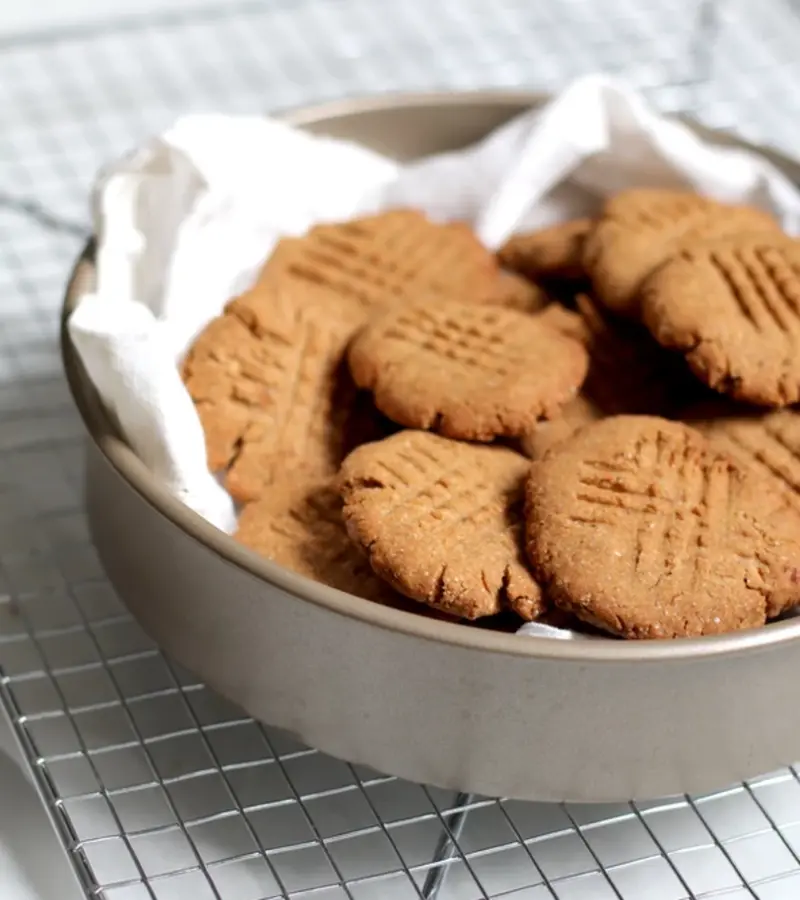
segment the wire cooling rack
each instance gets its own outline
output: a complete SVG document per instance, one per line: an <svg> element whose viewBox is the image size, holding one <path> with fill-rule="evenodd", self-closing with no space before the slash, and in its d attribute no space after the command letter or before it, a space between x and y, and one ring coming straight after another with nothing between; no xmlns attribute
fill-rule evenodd
<svg viewBox="0 0 800 900"><path fill-rule="evenodd" d="M57 312L68 267L87 234L86 196L96 168L190 109L259 112L343 95L406 89L517 86L556 88L578 74L603 69L625 77L664 110L690 110L709 123L792 149L800 137L800 18L789 1L570 0L536 3L519 0L411 0L391 5L379 0L275 0L261 3L230 3L193 14L30 36L0 46L0 556L0 693L42 794L87 894L113 900L263 900L284 897L324 900L467 900L502 897L517 900L676 900L687 897L790 899L800 896L800 778L792 767L709 796L601 806L521 803L447 792L398 780L324 756L248 719L159 653L128 615L104 578L88 536L81 495L82 434L62 380L56 346Z"/></svg>

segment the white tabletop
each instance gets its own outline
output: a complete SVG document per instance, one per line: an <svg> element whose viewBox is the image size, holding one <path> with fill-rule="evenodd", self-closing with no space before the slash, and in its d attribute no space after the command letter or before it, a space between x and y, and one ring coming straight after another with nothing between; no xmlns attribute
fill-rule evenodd
<svg viewBox="0 0 800 900"><path fill-rule="evenodd" d="M116 0L112 2L101 0L37 0L33 3L0 2L0 36L26 35L31 32L47 31L91 25L101 21L107 23L155 13L160 15L178 12L187 12L209 6L202 0Z"/></svg>

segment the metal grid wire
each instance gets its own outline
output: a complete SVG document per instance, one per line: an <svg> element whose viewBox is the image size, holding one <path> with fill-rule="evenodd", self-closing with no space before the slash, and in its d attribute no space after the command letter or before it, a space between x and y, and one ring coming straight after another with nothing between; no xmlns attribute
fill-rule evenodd
<svg viewBox="0 0 800 900"><path fill-rule="evenodd" d="M390 7L379 0L276 0L264 4L229 4L200 13L28 38L2 46L0 65L0 458L0 693L87 894L114 900L264 900L275 897L364 900L507 898L517 900L678 900L689 896L786 900L800 896L800 777L793 767L707 797L678 797L646 804L560 805L494 800L416 785L326 757L244 717L163 656L130 618L104 578L89 539L81 498L81 431L62 380L56 346L57 312L66 273L87 232L86 195L96 168L187 110L262 111L338 96L414 88L509 86L556 88L578 74L602 69L623 75L664 110L692 110L708 122L791 148L800 136L799 100L787 89L800 79L800 18L789 2L732 0L564 0L539 4L517 0L408 0Z"/></svg>

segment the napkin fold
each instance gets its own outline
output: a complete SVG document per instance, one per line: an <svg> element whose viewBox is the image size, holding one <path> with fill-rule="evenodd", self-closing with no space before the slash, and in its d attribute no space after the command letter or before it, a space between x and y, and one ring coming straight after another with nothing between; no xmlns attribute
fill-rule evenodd
<svg viewBox="0 0 800 900"><path fill-rule="evenodd" d="M353 143L310 135L276 120L254 116L192 115L181 118L167 131L100 173L93 194L93 217L98 242L96 290L82 297L68 324L72 340L92 380L134 451L157 478L198 514L229 533L235 526L235 506L207 466L202 427L176 367L195 336L232 296L247 287L280 237L301 234L316 222L338 220L395 206L415 206L438 220L470 220L485 245L495 249L513 232L595 212L603 197L626 188L644 185L691 188L725 201L752 204L774 213L792 235L800 232L800 191L766 159L744 150L707 143L679 122L661 117L625 85L602 76L588 76L572 84L546 106L524 112L475 145L460 151L434 156L403 166Z"/></svg>

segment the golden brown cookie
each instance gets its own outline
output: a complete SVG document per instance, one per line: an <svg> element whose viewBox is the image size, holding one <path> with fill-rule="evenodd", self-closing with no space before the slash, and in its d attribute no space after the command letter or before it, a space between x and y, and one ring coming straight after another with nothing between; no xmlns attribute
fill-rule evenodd
<svg viewBox="0 0 800 900"><path fill-rule="evenodd" d="M551 447L563 441L580 427L611 415L628 414L648 414L674 417L706 390L692 374L681 356L662 349L643 326L602 313L587 295L577 295L578 314L555 304L540 314L540 318L563 328L584 343L590 354L589 371L580 393L562 409L560 414L551 420L538 423L522 438L522 450L533 459L539 459Z"/></svg>
<svg viewBox="0 0 800 900"><path fill-rule="evenodd" d="M495 257L483 246L469 227L462 223L435 224L415 210L395 210L342 223L317 225L303 237L283 240L260 274L258 284L287 276L308 284L326 288L341 300L367 310L429 295L455 296L465 301L482 302L495 289L499 269Z"/></svg>
<svg viewBox="0 0 800 900"><path fill-rule="evenodd" d="M498 257L502 265L533 280L581 280L584 276L582 258L584 242L593 226L593 221L587 217L562 223L546 228L513 236L498 250Z"/></svg>
<svg viewBox="0 0 800 900"><path fill-rule="evenodd" d="M646 325L660 344L683 354L695 375L706 385L737 400L776 408L800 401L800 243L781 234L763 234L703 243L681 252L647 280L642 292L642 313Z"/></svg>
<svg viewBox="0 0 800 900"><path fill-rule="evenodd" d="M557 606L602 629L629 638L668 638L712 634L761 625L787 603L800 601L800 517L766 481L715 450L700 433L681 423L650 417L618 416L585 427L533 466L527 485L527 551L538 579Z"/></svg>
<svg viewBox="0 0 800 900"><path fill-rule="evenodd" d="M275 484L258 500L245 506L239 518L235 539L252 550L304 576L363 598L391 605L396 605L397 594L373 573L367 561L348 539L342 518L342 501L334 484L329 482L314 483L300 493L287 485L285 481Z"/></svg>
<svg viewBox="0 0 800 900"><path fill-rule="evenodd" d="M269 320L252 329L231 311L211 321L195 341L183 364L182 375L204 427L209 470L225 473L225 486L233 498L243 503L260 498L266 489L292 472L293 481L305 483L305 478L336 473L341 460L354 445L380 436L379 417L366 415L363 400L357 405L357 393L343 357L350 328L299 306L277 293Z"/></svg>
<svg viewBox="0 0 800 900"><path fill-rule="evenodd" d="M596 337L596 324L584 316L580 310L576 312L558 303L552 303L536 316L540 321L545 322L565 334L581 342L590 352L589 370L582 390L560 410L552 419L539 421L522 436L519 447L530 459L540 459L545 452L565 439L580 427L604 417L607 413L586 390L587 383L592 377L592 371L595 364L591 357L591 349Z"/></svg>
<svg viewBox="0 0 800 900"><path fill-rule="evenodd" d="M342 517L342 501L334 481L324 481L307 485L301 492L285 483L276 485L259 500L245 506L240 515L234 539L255 552L301 575L352 595L411 613L452 621L457 619L411 601L394 590L374 574L366 559L348 538Z"/></svg>
<svg viewBox="0 0 800 900"><path fill-rule="evenodd" d="M537 320L578 341L585 346L589 345L592 337L592 333L585 318L580 313L568 308L557 302L553 302L536 314Z"/></svg>
<svg viewBox="0 0 800 900"><path fill-rule="evenodd" d="M779 232L779 225L771 216L755 208L722 204L704 196L685 191L658 189L633 189L621 192L607 201L598 222L586 239L583 252L583 263L591 279L595 295L608 309L617 314L636 317L639 313L639 291L644 279L675 253L702 240L760 231Z"/></svg>
<svg viewBox="0 0 800 900"><path fill-rule="evenodd" d="M278 246L254 285L242 294L233 298L226 304L225 311L233 314L243 321L254 334L261 335L271 332L276 306L289 304L297 308L302 308L308 317L323 317L342 329L342 333L353 335L369 318L368 311L352 298L337 293L326 286L296 277L291 272L282 270L282 265L271 266L275 260L279 261L283 254L294 252L286 249L294 242L303 239L284 239Z"/></svg>
<svg viewBox="0 0 800 900"><path fill-rule="evenodd" d="M509 449L460 443L425 432L403 431L385 440L358 448L345 460L340 475L346 527L353 541L367 554L374 571L406 596L454 615L473 620L512 609L526 619L534 619L545 609L540 589L523 563L521 541L523 484L530 462Z"/></svg>
<svg viewBox="0 0 800 900"><path fill-rule="evenodd" d="M486 441L498 436L521 436L539 419L552 417L576 393L586 373L587 355L582 345L532 316L497 307L441 300L434 305L416 304L390 309L372 319L351 343L348 356L352 375L359 386L372 391L377 408L400 425L437 431L450 437Z"/></svg>
<svg viewBox="0 0 800 900"><path fill-rule="evenodd" d="M740 463L753 469L776 489L783 492L788 503L800 512L800 410L784 409L767 413L733 404L718 404L715 408L706 406L689 411L684 420L705 435L714 446Z"/></svg>
<svg viewBox="0 0 800 900"><path fill-rule="evenodd" d="M551 302L551 298L544 289L525 278L512 272L506 271L499 271L490 292L483 301L488 303L527 313L537 313L547 307Z"/></svg>
<svg viewBox="0 0 800 900"><path fill-rule="evenodd" d="M672 417L705 390L692 374L681 355L663 349L643 326L601 312L588 295L579 295L577 302L588 337L585 341L590 355L589 370L582 391L596 407L606 414L648 414Z"/></svg>
<svg viewBox="0 0 800 900"><path fill-rule="evenodd" d="M520 443L522 451L532 460L539 460L552 448L563 442L581 427L604 418L606 414L592 399L581 393L568 403L554 419L537 423L530 431L523 435Z"/></svg>

